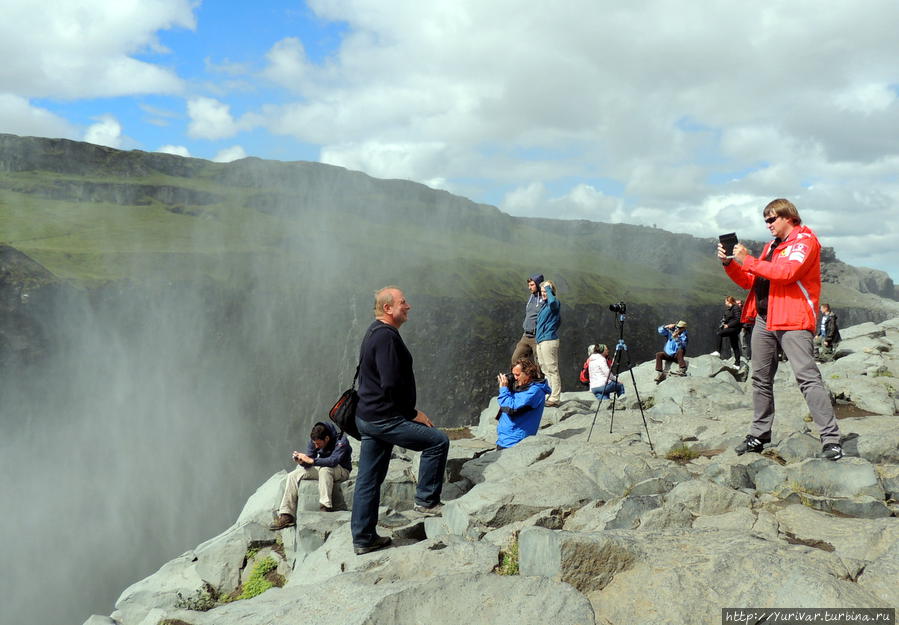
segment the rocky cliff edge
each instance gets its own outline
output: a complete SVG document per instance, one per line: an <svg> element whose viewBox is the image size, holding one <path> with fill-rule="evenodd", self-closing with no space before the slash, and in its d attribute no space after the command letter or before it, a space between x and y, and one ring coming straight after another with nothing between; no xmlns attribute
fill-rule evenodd
<svg viewBox="0 0 899 625"><path fill-rule="evenodd" d="M447 469L443 517L426 518L411 510L418 455L397 448L383 491L380 532L394 537L393 547L363 556L353 555L347 510L318 513L316 484L302 483L298 526L273 533L267 527L279 502L286 472L276 473L250 497L235 524L220 535L175 558L122 593L111 616L91 616L84 625L184 625L309 622L318 625L393 623L543 623L551 614L554 624L720 623L723 607L888 608L899 606L899 424L896 401L899 384L899 319L847 328L833 360L820 367L838 410L846 457L835 463L816 457L821 447L787 362L779 368L775 389L778 411L772 444L761 454L736 455L732 449L744 436L753 410L746 372L710 354L691 359L690 375L654 384L652 365L645 362L623 377L627 393L614 412L587 392L564 394L561 407L547 410L539 434L508 450L494 451L496 399L483 412L473 438L453 441ZM353 477L335 493L338 509L352 502ZM645 428L637 403L638 390L647 423ZM253 598L245 591L272 587Z"/></svg>

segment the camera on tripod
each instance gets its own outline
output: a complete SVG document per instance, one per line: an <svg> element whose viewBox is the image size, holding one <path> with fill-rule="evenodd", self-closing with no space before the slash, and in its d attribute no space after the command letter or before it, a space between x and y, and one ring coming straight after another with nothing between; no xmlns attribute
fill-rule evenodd
<svg viewBox="0 0 899 625"><path fill-rule="evenodd" d="M609 308L610 311L617 314L626 314L626 304L622 300L618 302L610 305Z"/></svg>

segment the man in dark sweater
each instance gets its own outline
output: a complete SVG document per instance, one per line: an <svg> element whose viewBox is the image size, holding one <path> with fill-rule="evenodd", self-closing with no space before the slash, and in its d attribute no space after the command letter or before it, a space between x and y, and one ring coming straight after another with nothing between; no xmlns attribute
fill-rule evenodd
<svg viewBox="0 0 899 625"><path fill-rule="evenodd" d="M332 492L334 483L347 480L351 470L351 449L347 436L339 431L330 423L318 422L313 426L305 454L294 450L291 455L298 466L287 477L278 517L269 527L273 530L279 530L295 525L298 497L298 487L301 480L318 480L320 512L332 512Z"/></svg>
<svg viewBox="0 0 899 625"><path fill-rule="evenodd" d="M385 477L394 445L421 452L420 467L413 510L428 515L440 513L442 506L440 500L449 445L448 435L436 428L427 415L416 408L416 388L412 358L397 329L406 321L411 308L399 287L389 286L381 289L375 295L375 322L369 327L361 347L356 422L361 435L361 449L352 510L351 528L355 553L360 555L384 548L392 542L390 538L376 535L381 485Z"/></svg>
<svg viewBox="0 0 899 625"><path fill-rule="evenodd" d="M540 274L534 274L528 278L527 284L529 291L529 295L526 305L525 317L522 325L523 333L513 352L510 366L514 366L520 359L530 359L537 363L536 348L536 325L539 312L544 302L540 294L540 285L544 280L544 276Z"/></svg>

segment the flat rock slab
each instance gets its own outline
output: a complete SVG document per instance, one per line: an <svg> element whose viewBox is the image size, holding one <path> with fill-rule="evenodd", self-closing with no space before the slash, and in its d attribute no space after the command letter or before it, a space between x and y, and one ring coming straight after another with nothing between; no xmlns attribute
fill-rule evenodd
<svg viewBox="0 0 899 625"><path fill-rule="evenodd" d="M764 540L738 531L696 530L668 530L660 532L634 532L615 530L593 533L575 533L527 527L520 535L520 568L522 575L539 575L570 583L590 599L599 623L647 625L720 622L720 608L737 606L846 607L867 607L884 605L883 598L848 580L848 570L837 556L819 549Z"/></svg>

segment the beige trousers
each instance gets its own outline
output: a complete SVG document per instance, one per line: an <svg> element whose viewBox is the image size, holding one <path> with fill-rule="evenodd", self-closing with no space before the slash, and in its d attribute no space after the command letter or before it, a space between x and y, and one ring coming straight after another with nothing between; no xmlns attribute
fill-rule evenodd
<svg viewBox="0 0 899 625"><path fill-rule="evenodd" d="M300 480L318 480L319 494L319 503L327 507L332 507L331 495L334 483L345 481L349 476L349 472L343 466L329 467L306 467L299 465L288 475L279 511L280 514L289 514L296 517L298 497L298 486Z"/></svg>
<svg viewBox="0 0 899 625"><path fill-rule="evenodd" d="M551 394L546 400L553 403L560 402L561 384L558 361L560 339L542 341L536 344L538 360L541 369L546 377L551 389Z"/></svg>

